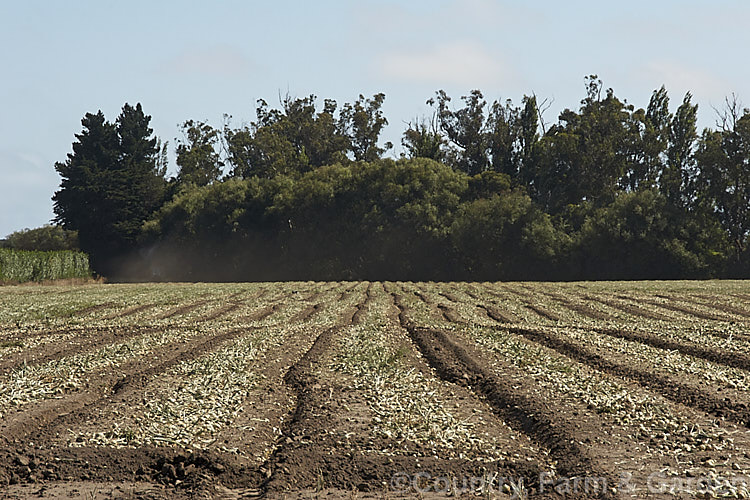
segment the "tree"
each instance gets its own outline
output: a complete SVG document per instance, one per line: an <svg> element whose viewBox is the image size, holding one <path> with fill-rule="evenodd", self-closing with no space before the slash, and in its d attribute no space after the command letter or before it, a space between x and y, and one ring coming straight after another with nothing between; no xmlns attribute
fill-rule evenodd
<svg viewBox="0 0 750 500"><path fill-rule="evenodd" d="M669 97L666 89L663 85L659 90L654 90L644 115L637 111L635 119L643 122L643 127L639 147L630 169L626 174L624 181L625 187L632 191L640 189L649 189L655 187L664 167L666 151L669 144L670 127L672 116L669 110Z"/></svg>
<svg viewBox="0 0 750 500"><path fill-rule="evenodd" d="M163 152L149 125L151 117L145 115L140 104L135 107L125 104L115 124L107 122L101 110L96 115L87 113L82 120L83 129L66 161L56 163L55 167L62 178L60 188L53 197L56 222L61 223L65 229L78 231L81 249L90 254L94 269L105 275L116 271L116 259L135 249L143 224L163 201L165 167L161 161Z"/></svg>
<svg viewBox="0 0 750 500"><path fill-rule="evenodd" d="M567 237L555 229L548 215L543 213L524 192L516 190L476 200L463 204L451 228L452 242L465 267L469 279L548 279L558 271L556 263L567 244Z"/></svg>
<svg viewBox="0 0 750 500"><path fill-rule="evenodd" d="M176 156L176 162L179 168L177 180L180 184L191 183L201 186L216 182L221 175L224 164L220 157L217 147L221 139L219 130L214 129L206 123L199 121L188 120L181 125L184 139L177 141Z"/></svg>
<svg viewBox="0 0 750 500"><path fill-rule="evenodd" d="M538 132L540 127L541 115L543 111L537 102L536 96L524 96L523 101L523 109L517 113L516 124L516 138L517 144L515 165L513 169L519 175L520 179L525 179L529 176L527 172L533 171L533 164L535 151L540 137ZM541 107L545 107L545 102L543 102Z"/></svg>
<svg viewBox="0 0 750 500"><path fill-rule="evenodd" d="M698 165L697 185L701 190L699 202L706 208L714 213L731 239L736 251L736 261L745 253L750 232L750 110L746 109L742 110L736 98L727 101L727 107L722 115L718 130L705 129L701 137L696 154Z"/></svg>
<svg viewBox="0 0 750 500"><path fill-rule="evenodd" d="M692 94L688 92L685 96L682 103L678 108L669 125L669 143L667 151L667 162L659 180L659 186L663 194L671 204L678 206L687 206L691 201L688 197L690 179L694 169L694 150L698 136L696 127L697 119L697 105L691 105Z"/></svg>
<svg viewBox="0 0 750 500"><path fill-rule="evenodd" d="M76 135L77 142L73 142L73 152L69 153L66 161L56 163L55 168L62 178L59 190L53 195L55 220L68 230L78 230L81 248L91 256L95 269L100 258L112 241L111 227L108 223L109 213L107 194L105 190L107 174L119 160L119 142L115 126L105 120L104 114L100 111L96 114L87 113L82 120L83 131Z"/></svg>
<svg viewBox="0 0 750 500"><path fill-rule="evenodd" d="M464 107L456 110L449 108L451 98L441 89L436 93L436 97L427 101L428 104L436 107L437 122L445 145L441 156L454 168L470 175L476 175L489 170L505 174L516 182L527 176L527 170L531 168L534 148L538 140L539 111L535 97L524 96L522 107L515 106L510 99L503 102L495 101L487 108L487 103L481 91L475 90L468 95L461 98L464 103Z"/></svg>
<svg viewBox="0 0 750 500"><path fill-rule="evenodd" d="M79 248L77 232L73 231L66 231L62 227L53 225L45 225L41 227L33 229L26 229L12 233L7 236L7 247L19 250L53 251L64 250L78 250Z"/></svg>
<svg viewBox="0 0 750 500"><path fill-rule="evenodd" d="M581 102L581 107L578 113L566 108L560 115L559 123L551 127L539 143L538 154L530 188L536 199L551 213L559 213L568 205L581 203L587 201L599 206L612 202L638 159L642 127L641 112L616 97L612 89L608 89L602 98L602 83L595 74L586 78L587 95Z"/></svg>
<svg viewBox="0 0 750 500"><path fill-rule="evenodd" d="M257 120L248 126L234 131L225 124L224 135L228 149L228 159L232 167L232 175L247 178L254 176L269 178L279 175L297 175L318 167L346 160L346 153L349 147L349 138L340 130L341 126L334 116L337 105L334 100L325 100L323 111L317 113L315 105L315 95L304 98L296 100L287 95L282 101L282 109L270 109L266 101L260 99L256 110Z"/></svg>
<svg viewBox="0 0 750 500"><path fill-rule="evenodd" d="M450 145L446 157L449 164L455 168L470 175L475 175L488 169L489 162L487 154L489 146L485 126L485 108L487 104L481 91L475 89L468 95L461 98L465 104L463 108L456 110L450 109L449 104L451 99L442 89L436 93L436 98L428 100L427 104L437 107L437 117L442 131L448 139Z"/></svg>
<svg viewBox="0 0 750 500"><path fill-rule="evenodd" d="M349 139L349 149L352 153L356 161L374 161L380 158L384 152L392 148L392 144L388 142L382 147L378 146L379 137L383 129L388 123L381 109L385 99L385 94L379 93L368 99L362 95L352 104L347 103L342 108L339 121L340 132Z"/></svg>
<svg viewBox="0 0 750 500"><path fill-rule="evenodd" d="M652 279L703 278L717 275L721 266L717 258L722 256L726 246L715 221L701 218L673 205L657 189L643 189L635 192L620 193L612 203L595 209L586 219L581 229L575 236L578 276L585 279Z"/></svg>
<svg viewBox="0 0 750 500"><path fill-rule="evenodd" d="M439 131L435 115L432 120L416 120L407 124L407 130L404 131L401 142L407 152L405 156L408 158L426 158L441 162L445 156L444 148L445 140Z"/></svg>

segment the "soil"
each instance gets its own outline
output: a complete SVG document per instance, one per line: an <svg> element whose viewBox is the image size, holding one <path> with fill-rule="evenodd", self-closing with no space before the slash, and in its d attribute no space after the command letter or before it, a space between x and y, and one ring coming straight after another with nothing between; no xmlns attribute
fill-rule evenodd
<svg viewBox="0 0 750 500"><path fill-rule="evenodd" d="M172 341L139 358L89 373L87 384L49 399L41 399L0 414L0 498L66 497L101 498L413 498L476 497L476 490L443 487L443 478L495 480L487 498L675 498L670 494L643 490L649 475L662 470L695 470L680 480L714 472L714 476L750 475L750 455L735 450L750 450L750 395L721 383L708 384L698 375L677 376L660 366L656 358L652 366L639 365L624 351L590 346L570 335L574 331L621 339L750 372L750 356L632 326L638 321L700 321L722 338L722 327L750 316L738 305L723 304L721 295L636 291L602 292L583 285L569 288L540 284L343 283L265 284L255 292L211 293L155 315L160 303L148 300L107 316L114 303L110 301L78 311L75 316L102 313L91 325L33 331L30 335L66 334L65 340L45 342L22 352L0 353L0 381L13 375L20 366L38 366L166 328L193 326L201 329L188 341ZM136 415L149 393L170 389L165 373L181 363L201 358L236 340L262 334L269 328L288 328L289 333L251 366L263 377L243 397L242 410L232 423L221 428L210 446L196 450L173 444L124 447L90 445L68 446L71 433L115 426L119 419ZM732 436L732 447L722 450L702 449L690 455L664 452L634 423L622 422L545 383L535 373L484 347L476 339L485 331L509 334L569 363L581 377L597 375L615 380L637 398L657 398L679 417ZM391 437L377 430L373 394L350 373L337 369L336 361L346 340L365 328L384 348L398 347L406 367L418 374L444 408L493 447L455 447ZM621 485L624 471L642 488L631 491ZM742 334L726 333L724 341L747 342ZM516 314L504 306L509 299L517 302Z"/></svg>

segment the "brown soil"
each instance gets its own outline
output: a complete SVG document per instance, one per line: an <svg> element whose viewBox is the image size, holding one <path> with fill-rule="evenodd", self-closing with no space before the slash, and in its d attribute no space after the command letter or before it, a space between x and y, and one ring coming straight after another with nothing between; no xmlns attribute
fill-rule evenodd
<svg viewBox="0 0 750 500"><path fill-rule="evenodd" d="M636 341L662 349L669 350L675 350L685 354L697 357L719 364L745 370L750 370L750 357L743 354L726 350L715 350L687 340L680 342L666 339L655 334L643 332L612 328L600 328L598 327L589 329L597 332L615 337Z"/></svg>
<svg viewBox="0 0 750 500"><path fill-rule="evenodd" d="M750 309L737 307L726 303L716 303L715 300L724 300L724 297L713 297L702 294L683 298L683 301L690 302L702 307L716 311L723 319L724 317L721 313L727 313L744 318L750 318Z"/></svg>
<svg viewBox="0 0 750 500"><path fill-rule="evenodd" d="M158 319L169 319L178 316L182 316L211 302L212 301L207 299L203 299L192 303L179 306L171 311L165 313L159 316L158 315Z"/></svg>
<svg viewBox="0 0 750 500"><path fill-rule="evenodd" d="M521 322L517 317L509 312L502 310L496 306L492 305L477 304L477 307L484 310L489 318L501 323L517 323Z"/></svg>
<svg viewBox="0 0 750 500"><path fill-rule="evenodd" d="M647 389L655 389L666 398L678 403L693 407L740 424L750 427L750 398L738 391L733 391L721 386L707 386L704 381L692 378L685 380L684 376L679 380L672 375L653 368L646 370L632 364L626 355L615 352L596 350L580 345L574 340L564 338L556 333L539 328L506 327L508 331L521 336L533 342L541 344L600 371L635 381ZM734 398L726 397L733 393Z"/></svg>
<svg viewBox="0 0 750 500"><path fill-rule="evenodd" d="M124 328L98 328L86 327L70 331L60 330L55 333L71 333L75 334L70 340L60 343L47 343L34 347L0 358L0 376L22 365L37 365L68 356L81 352L93 350L102 346L125 340L137 335L141 335L154 332L154 328L146 326L135 326Z"/></svg>
<svg viewBox="0 0 750 500"><path fill-rule="evenodd" d="M108 316L102 319L109 320L119 318L125 318L139 313L151 309L156 308L159 304L144 304L142 305L134 306L126 309L122 311Z"/></svg>
<svg viewBox="0 0 750 500"><path fill-rule="evenodd" d="M156 319L170 319L193 313L203 332L187 342L173 342L119 366L90 373L84 387L58 397L35 402L0 416L0 497L15 498L81 496L85 498L444 498L439 492L394 488L395 474L426 472L432 477L482 477L490 471L506 478L522 478L529 498L630 498L630 494L615 491L621 470L652 471L679 465L679 457L651 454L647 436L539 383L534 374L480 345L477 329L507 332L569 360L580 373L602 373L616 378L635 393L657 395L694 421L724 429L743 447L750 427L750 395L694 376L677 377L658 366L638 366L623 352L593 347L564 334L565 329L583 329L580 316L607 324L586 323L585 330L687 354L725 366L750 371L750 356L631 327L622 317L585 304L586 299L637 317L665 320L685 314L717 327L707 333L721 337L729 315L747 317L739 307L708 303L713 297L686 298L680 295L606 296L581 288L571 298L560 293L561 287L463 284L341 283L300 285L298 292L274 292L272 283L254 292L240 292L178 305ZM67 447L66 435L111 420L114 410L133 413L152 388L169 386L159 378L177 364L215 351L234 339L262 332L268 324L299 327L305 334L288 334L257 361L264 378L242 398L244 411L229 425L222 428L212 445L202 452L171 445L116 448L97 446ZM406 365L432 384L444 407L481 434L495 438L505 459L480 449L465 453L419 442L401 441L374 432L374 411L365 389L353 383L354 376L336 370L334 360L351 335L385 322L384 330L371 332L385 345L399 347ZM43 344L25 352L0 356L0 378L24 362L33 365L63 358L151 331L161 323L137 314L160 304L137 305L103 319L94 327L57 331L76 333L68 341ZM551 490L567 485L564 478L593 477L606 478L608 488L560 495ZM718 460L726 471L738 464L738 475L750 469L750 457L727 456L709 450L696 454L696 460ZM539 317L523 321L490 296L514 299ZM109 302L76 312L80 316L112 307ZM539 475L551 472L552 482L540 492ZM118 318L131 317L132 326L116 326ZM640 496L646 498L671 498L665 494ZM649 303L648 309L626 301ZM500 498L513 498L509 488ZM650 307L672 311L663 315ZM458 497L475 497L471 491Z"/></svg>
<svg viewBox="0 0 750 500"><path fill-rule="evenodd" d="M550 457L557 461L558 470L563 477L592 476L614 478L614 471L606 471L595 465L591 457L577 445L578 434L573 424L560 416L551 414L546 406L526 395L530 388L519 385L520 381L514 377L506 379L496 378L467 343L442 330L428 329L414 326L404 313L407 309L402 309L401 320L416 345L439 376L447 381L465 386L480 397L487 400L498 416L514 428L521 430L549 450ZM609 491L599 495L581 495L580 498L610 498ZM506 367L509 372L514 372L512 368Z"/></svg>
<svg viewBox="0 0 750 500"><path fill-rule="evenodd" d="M636 317L641 317L659 320L669 321L671 318L655 311L652 311L630 303L619 301L618 300L601 296L589 296L585 299L596 301L614 309L621 311Z"/></svg>

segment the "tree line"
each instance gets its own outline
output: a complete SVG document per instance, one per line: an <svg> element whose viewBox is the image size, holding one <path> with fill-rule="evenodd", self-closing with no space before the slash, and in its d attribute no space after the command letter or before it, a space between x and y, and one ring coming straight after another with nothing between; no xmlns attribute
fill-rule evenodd
<svg viewBox="0 0 750 500"><path fill-rule="evenodd" d="M645 110L620 99L594 75L585 79L585 95L576 109L564 109L554 124L544 121L544 104L531 94L515 105L511 100L488 102L478 89L456 102L442 90L427 101L434 114L408 123L401 138L402 152L398 158L380 137L388 122L382 111L384 93L341 105L327 98L320 107L315 96L282 99L277 109L260 99L253 122L234 128L228 115L220 128L195 119L184 122L176 146L177 175L167 176L166 145L156 138L140 105L126 105L113 123L101 113L85 115L68 159L54 165L63 180L53 199L57 225L77 232L81 248L89 254L95 271L112 278L205 280L350 279L492 280L499 279L625 279L750 277L750 111L729 97L715 128L697 129L697 106L688 92L674 109L664 86L654 91Z"/></svg>

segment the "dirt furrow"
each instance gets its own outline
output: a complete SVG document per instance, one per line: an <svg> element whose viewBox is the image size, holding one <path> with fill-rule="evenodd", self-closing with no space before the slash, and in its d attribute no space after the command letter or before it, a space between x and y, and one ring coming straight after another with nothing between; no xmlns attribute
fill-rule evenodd
<svg viewBox="0 0 750 500"><path fill-rule="evenodd" d="M533 312L539 316L550 321L557 322L562 319L559 314L539 304L538 297L537 299L538 292L530 290L525 287L519 288L511 286L507 286L503 288L521 299L523 307Z"/></svg>
<svg viewBox="0 0 750 500"><path fill-rule="evenodd" d="M471 348L442 330L415 326L407 318L402 304L400 318L401 323L427 361L444 380L467 387L479 396L486 399L498 415L512 427L520 430L549 450L550 456L557 461L560 474L566 477L580 477L591 476L606 477L615 484L613 471L600 470L593 459L578 445L581 437L576 435L573 424L564 416L550 413L542 401L536 401L526 396L508 381L495 377L490 369L483 366L480 360L472 354ZM595 496L590 492L580 498L615 498L610 491L604 491ZM508 372L514 371L508 367Z"/></svg>
<svg viewBox="0 0 750 500"><path fill-rule="evenodd" d="M196 319L196 321L201 322L210 322L230 314L238 309L244 305L244 302L235 302L223 306L218 309Z"/></svg>
<svg viewBox="0 0 750 500"><path fill-rule="evenodd" d="M461 303L462 301L461 299L454 294L450 292L446 291L442 291L437 294L439 295L454 303Z"/></svg>
<svg viewBox="0 0 750 500"><path fill-rule="evenodd" d="M160 305L157 303L150 304L144 304L130 307L124 310L114 314L102 318L104 321L109 320L125 318L139 313L144 311L158 307Z"/></svg>
<svg viewBox="0 0 750 500"><path fill-rule="evenodd" d="M278 448L268 463L260 469L271 477L262 485L263 497L291 498L323 497L333 493L333 498L359 498L360 492L371 495L380 490L379 495L365 498L390 498L388 487L395 474L426 471L436 475L468 477L483 477L487 470L498 471L514 478L521 477L528 479L526 484L535 484L540 472L539 461L532 464L521 458L510 464L433 456L420 453L420 445L404 443L411 451L402 455L386 452L397 444L374 436L370 414L361 391L352 387L336 372L330 371L329 361L347 334L352 334L353 318L358 312L352 311L351 320L319 334L310 350L285 374L285 384L297 394L297 403L291 419L285 424ZM359 311L367 309L368 321L375 315L386 314L394 321L393 325L398 326L397 309L388 307L386 312L365 307L368 298L355 309Z"/></svg>
<svg viewBox="0 0 750 500"><path fill-rule="evenodd" d="M539 316L554 322L557 322L561 320L560 316L558 314L536 304L527 303L522 306L535 313Z"/></svg>
<svg viewBox="0 0 750 500"><path fill-rule="evenodd" d="M56 477L61 477L65 474L104 480L113 477L132 480L139 475L170 481L178 478L173 474L170 478L168 465L174 466L180 462L195 469L206 469L201 474L223 472L227 468L223 465L214 467L216 454L204 453L187 458L168 449L140 447L137 454L142 458L124 462L117 450L84 447L76 449L60 448L51 445L66 429L74 428L96 410L133 397L153 379L179 363L197 358L218 348L223 344L250 333L258 328L236 328L216 335L206 335L202 340L196 339L189 343L178 342L165 346L151 356L131 362L92 378L95 382L89 384L84 392L72 394L62 399L44 401L33 410L15 415L3 424L3 441L6 445L0 446L0 455L34 456L39 461L48 465ZM4 470L5 476L29 480L34 477L29 475L23 460L8 461ZM96 458L97 467L102 469L98 475L92 472L87 460L78 460L74 457ZM55 459L61 455L69 457L58 472ZM100 452L105 456L112 454L114 464L99 459ZM83 470L74 471L74 462L79 462ZM143 453L149 457L144 462Z"/></svg>
<svg viewBox="0 0 750 500"><path fill-rule="evenodd" d="M438 304L437 307L440 312L445 320L452 323L457 324L466 324L467 322L455 309L449 306L442 304Z"/></svg>
<svg viewBox="0 0 750 500"><path fill-rule="evenodd" d="M586 304L577 303L560 294L540 289L536 289L536 293L540 293L544 296L549 298L564 308L574 313L580 314L585 317L599 321L611 321L613 318L609 315Z"/></svg>
<svg viewBox="0 0 750 500"><path fill-rule="evenodd" d="M23 365L36 365L63 358L75 354L96 349L103 346L128 339L138 335L142 335L155 332L156 328L148 326L133 326L124 328L96 328L86 327L65 342L45 343L36 347L32 347L16 353L0 358L0 377ZM58 333L69 333L63 330Z"/></svg>
<svg viewBox="0 0 750 500"><path fill-rule="evenodd" d="M715 350L686 340L682 342L678 342L666 339L654 334L644 332L628 331L623 329L596 327L591 327L589 330L615 337L638 342L662 349L675 351L726 366L746 370L750 370L750 358L746 355L726 350Z"/></svg>
<svg viewBox="0 0 750 500"><path fill-rule="evenodd" d="M307 320L324 308L324 302L320 302L306 307L301 311L295 314L290 320L292 322L301 322Z"/></svg>
<svg viewBox="0 0 750 500"><path fill-rule="evenodd" d="M645 309L637 305L617 301L617 300L607 298L599 296L586 296L584 299L598 302L615 309L626 313L636 317L640 317L664 321L668 321L672 319L658 312Z"/></svg>
<svg viewBox="0 0 750 500"><path fill-rule="evenodd" d="M723 303L719 304L712 302L719 297L712 297L701 294L702 295L692 295L688 298L683 298L684 301L721 313L728 313L743 318L750 319L750 309L737 307L730 304Z"/></svg>
<svg viewBox="0 0 750 500"><path fill-rule="evenodd" d="M678 303L668 302L662 302L652 299L642 297L638 299L630 299L633 300L640 300L656 307L680 313L681 314L701 319L715 321L728 321L727 318L713 313L700 311L695 309Z"/></svg>
<svg viewBox="0 0 750 500"><path fill-rule="evenodd" d="M454 286L454 289L464 293L472 299L475 300L481 300L481 299L474 288L470 287L465 287L467 288L462 289L458 287Z"/></svg>
<svg viewBox="0 0 750 500"><path fill-rule="evenodd" d="M362 301L361 307L358 307L352 316L351 321L352 324L357 325L361 324L363 320L364 315L373 299L373 287L374 285L371 281L367 286L365 299L363 303Z"/></svg>
<svg viewBox="0 0 750 500"><path fill-rule="evenodd" d="M290 388L295 396L295 406L291 417L284 423L280 440L280 445L262 468L267 477L260 486L264 495L285 489L292 482L307 488L315 485L309 480L319 471L306 469L313 465L308 463L311 454L308 448L313 430L310 426L313 411L325 398L323 387L315 375L314 371L323 355L331 346L336 335L346 326L352 324L353 318L363 306L359 304L346 312L338 325L326 329L318 335L312 345L297 362L293 364L285 374L283 380L286 387ZM297 474L292 474L290 470L295 470ZM312 459L316 460L313 452Z"/></svg>
<svg viewBox="0 0 750 500"><path fill-rule="evenodd" d="M71 317L76 317L85 316L92 313L111 308L117 305L115 302L105 302L107 303L98 304L82 308L72 313Z"/></svg>
<svg viewBox="0 0 750 500"><path fill-rule="evenodd" d="M92 410L96 404L108 404L112 398L127 388L135 388L157 374L184 360L196 357L210 350L219 343L244 334L248 330L234 329L222 334L211 336L202 341L195 339L190 343L178 341L161 347L158 351L119 366L115 369L107 368L92 374L89 384L84 391L71 393L59 399L50 399L42 401L28 410L13 415L2 424L4 442L17 441L31 434L37 443L45 441L45 436L49 437L52 429L75 423L84 414Z"/></svg>
<svg viewBox="0 0 750 500"><path fill-rule="evenodd" d="M510 313L502 310L498 307L493 305L477 304L477 307L484 311L487 316L491 319L496 321L500 323L506 323L510 324L515 323L521 323L522 321L518 318Z"/></svg>
<svg viewBox="0 0 750 500"><path fill-rule="evenodd" d="M212 302L212 299L203 299L192 303L180 306L170 311L158 316L158 319L170 319L176 316L180 316L184 315L209 303Z"/></svg>
<svg viewBox="0 0 750 500"><path fill-rule="evenodd" d="M315 404L314 386L319 385L316 378L312 372L326 349L330 347L334 337L341 327L332 327L320 333L310 348L287 372L284 377L284 383L294 391L296 402L293 414L284 426L281 438L282 445L276 451L264 468L268 473L269 477L261 486L264 491L283 489L280 484L290 479L281 477L285 471L282 470L283 464L294 463L295 448L294 443L304 439L308 431L305 422Z"/></svg>
<svg viewBox="0 0 750 500"><path fill-rule="evenodd" d="M115 384L105 397L87 406L62 417L49 424L41 436L30 435L26 438L42 442L45 436L64 435L65 429L78 428L83 424L93 429L102 426L102 422L110 422L103 427L111 427L111 419L122 413L107 413L111 408L135 408L143 404L144 391L154 391L159 382L158 377L179 363L191 361L216 350L238 338L251 334L261 327L246 327L233 329L208 338L198 344L194 342L167 357L161 356L162 362L148 366L139 371L130 373ZM215 485L222 483L241 487L232 494L253 494L264 476L256 464L240 459L217 444L209 449L194 453L164 448L164 452L146 462L145 471L146 477L158 481L206 491L213 495ZM274 360L262 371L274 376L266 370L283 369L293 356L291 345L304 344L296 339L291 339L273 352L264 352L263 359ZM239 445L248 438L248 429L256 422L242 421L242 414L240 420L216 438L226 440L228 446ZM273 393L273 383L262 388L261 393ZM257 444L254 439L246 448L251 449ZM251 391L248 397L257 397L260 393ZM163 448L144 447L158 451ZM234 429L234 425L239 425L239 429ZM276 356L280 351L284 355ZM125 474L134 472L130 469ZM252 401L254 407L258 402Z"/></svg>
<svg viewBox="0 0 750 500"><path fill-rule="evenodd" d="M580 362L600 371L619 377L633 380L646 389L658 391L664 397L680 404L684 404L746 426L750 426L750 410L746 403L732 401L728 398L712 394L701 388L701 382L691 385L676 380L672 377L660 374L655 371L639 369L638 367L610 359L611 353L605 353L600 350L596 351L585 347L574 341L565 339L554 333L547 332L541 329L525 328L514 326L508 326L503 329L554 350L576 361Z"/></svg>
<svg viewBox="0 0 750 500"><path fill-rule="evenodd" d="M240 318L240 321L260 321L270 316L276 312L282 309L284 302L280 302L264 307L251 313L247 316Z"/></svg>
<svg viewBox="0 0 750 500"><path fill-rule="evenodd" d="M106 368L93 372L84 391L70 393L58 399L47 399L34 404L26 410L13 415L1 422L2 438L6 443L17 441L31 432L35 432L40 436L50 432L49 428L62 426L67 422L76 423L70 416L84 414L92 410L95 404L107 404L111 399L126 390L134 390L155 376L182 361L195 358L214 349L220 344L231 340L256 329L254 326L233 329L217 335L205 334L193 339L189 342L177 341L161 346L157 351L114 368Z"/></svg>
<svg viewBox="0 0 750 500"><path fill-rule="evenodd" d="M612 321L613 317L586 304L576 303L564 297L558 296L557 294L550 296L564 307L572 311L588 318L600 321Z"/></svg>

